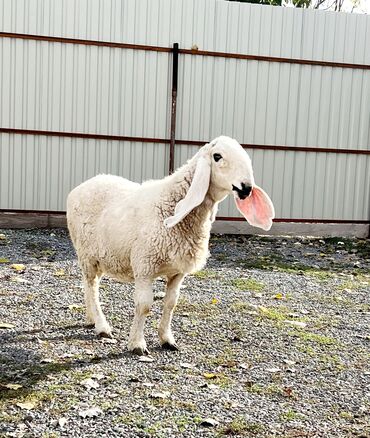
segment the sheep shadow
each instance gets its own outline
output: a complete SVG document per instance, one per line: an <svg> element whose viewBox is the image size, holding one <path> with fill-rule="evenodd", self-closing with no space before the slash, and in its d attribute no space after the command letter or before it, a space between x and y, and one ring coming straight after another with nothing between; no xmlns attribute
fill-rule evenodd
<svg viewBox="0 0 370 438"><path fill-rule="evenodd" d="M123 359L127 360L132 359L132 354L127 351L113 352L106 354L97 354L92 357L88 355L81 355L77 358L67 358L45 359L45 356L31 349L21 347L14 345L16 342L13 338L4 343L0 337L1 346L7 348L0 351L0 403L9 400L22 400L36 392L35 386L42 381L49 379L51 375L55 376L66 372L81 371L95 364ZM46 340L60 339L58 337L53 337ZM69 338L62 337L64 341ZM22 385L16 387L11 385Z"/></svg>

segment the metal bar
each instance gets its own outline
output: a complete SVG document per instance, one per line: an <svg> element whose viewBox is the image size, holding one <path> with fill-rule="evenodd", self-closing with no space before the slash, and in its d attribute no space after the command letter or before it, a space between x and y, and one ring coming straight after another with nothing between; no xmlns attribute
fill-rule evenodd
<svg viewBox="0 0 370 438"><path fill-rule="evenodd" d="M292 58L277 57L220 52L202 50L180 49L178 53L182 54L198 56L206 56L259 61L285 63L307 65L340 68L360 69L369 70L370 64L364 64L348 63ZM0 37L7 38L15 38L27 40L34 40L58 43L75 44L109 47L127 49L152 51L169 53L174 50L171 48L160 46L142 45L94 40L89 40L70 38L41 35L23 34L18 33L0 32Z"/></svg>
<svg viewBox="0 0 370 438"><path fill-rule="evenodd" d="M100 134L79 133L73 132L65 132L41 130L36 130L12 128L0 128L0 133L27 135L38 135L62 137L82 138L103 140L120 141L140 142L145 143L159 143L166 144L171 143L171 139L145 137L127 136ZM249 149L272 150L284 151L301 152L328 153L340 153L360 155L370 155L370 150L360 149L341 149L329 148L296 146L276 145L241 144L243 147ZM201 146L205 145L208 141L176 140L176 145L186 145Z"/></svg>
<svg viewBox="0 0 370 438"><path fill-rule="evenodd" d="M27 135L39 135L57 137L70 137L75 138L96 139L100 140L123 141L139 142L148 143L170 143L170 140L166 139L145 137L123 136L116 135L98 134L81 133L71 132L62 132L56 131L38 130L20 129L14 128L0 128L0 133L16 134Z"/></svg>
<svg viewBox="0 0 370 438"><path fill-rule="evenodd" d="M172 76L172 86L171 109L171 117L170 140L169 165L169 174L173 174L174 169L175 139L176 133L176 116L177 96L178 74L178 61L179 47L178 43L173 43L173 53Z"/></svg>
<svg viewBox="0 0 370 438"><path fill-rule="evenodd" d="M340 68L363 69L367 70L370 69L370 65L366 64L360 64L325 61L313 60L294 58L273 57L269 56L256 55L252 55L232 53L209 51L186 49L180 49L179 52L181 54L217 57L247 60L284 63L318 66Z"/></svg>
<svg viewBox="0 0 370 438"><path fill-rule="evenodd" d="M292 223L324 223L347 224L370 224L370 220L350 220L328 219L320 219L314 218L316 219L306 218L276 218L272 220L275 223L287 223L291 222ZM244 222L246 220L242 217L216 217L216 220Z"/></svg>
<svg viewBox="0 0 370 438"><path fill-rule="evenodd" d="M12 38L28 40L33 40L49 42L56 43L75 44L91 46L98 46L115 48L128 49L150 51L171 53L172 49L167 47L134 44L113 42L106 41L90 40L50 36L40 35L22 34L16 33L0 32L0 37L5 38Z"/></svg>
<svg viewBox="0 0 370 438"><path fill-rule="evenodd" d="M288 222L295 223L322 223L345 224L370 224L370 220L349 220L327 219L322 219L314 218L316 219L306 218L276 218L272 221L275 223L284 223ZM37 210L6 209L0 209L0 214L13 214L36 215L54 215L65 216L67 212L61 211ZM216 218L215 220L244 222L246 220L241 217L223 217L221 216Z"/></svg>

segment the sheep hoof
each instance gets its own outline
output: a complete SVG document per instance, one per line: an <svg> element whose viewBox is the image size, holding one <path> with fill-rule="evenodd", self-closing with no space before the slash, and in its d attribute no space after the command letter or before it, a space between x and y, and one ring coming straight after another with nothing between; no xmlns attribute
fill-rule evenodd
<svg viewBox="0 0 370 438"><path fill-rule="evenodd" d="M137 347L130 351L133 353L133 354L141 356L145 356L149 355L149 350L147 348Z"/></svg>
<svg viewBox="0 0 370 438"><path fill-rule="evenodd" d="M179 348L177 344L175 343L164 342L161 346L163 349L171 351L179 351Z"/></svg>
<svg viewBox="0 0 370 438"><path fill-rule="evenodd" d="M113 338L113 337L111 333L103 332L105 331L98 333L98 337L101 338Z"/></svg>

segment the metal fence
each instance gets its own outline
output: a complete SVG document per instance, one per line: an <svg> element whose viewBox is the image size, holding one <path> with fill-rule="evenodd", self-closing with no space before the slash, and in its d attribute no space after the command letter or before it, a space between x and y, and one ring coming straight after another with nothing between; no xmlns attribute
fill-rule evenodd
<svg viewBox="0 0 370 438"><path fill-rule="evenodd" d="M114 173L137 181L163 177L171 166L178 166L194 153L198 146L221 134L232 136L246 147L253 160L256 180L272 197L279 221L369 223L370 213L370 50L370 16L265 6L213 0L144 0L136 1L100 0L0 0L0 211L64 211L66 196L70 189L85 179L98 173ZM231 201L224 201L219 212L220 219L235 219L238 215ZM177 89L173 86L173 65L177 63L172 44L179 43ZM177 106L177 115L173 114L174 102Z"/></svg>

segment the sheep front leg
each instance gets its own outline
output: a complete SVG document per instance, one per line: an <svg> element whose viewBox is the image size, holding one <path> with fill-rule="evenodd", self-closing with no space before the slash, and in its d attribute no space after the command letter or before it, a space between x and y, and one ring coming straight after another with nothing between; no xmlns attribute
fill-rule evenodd
<svg viewBox="0 0 370 438"><path fill-rule="evenodd" d="M153 301L152 281L148 279L135 279L135 291L134 295L135 313L133 322L131 327L128 346L129 350L136 354L140 355L149 354L144 336L144 329L146 317L150 311Z"/></svg>
<svg viewBox="0 0 370 438"><path fill-rule="evenodd" d="M99 337L112 337L111 329L102 311L99 299L99 287L101 276L96 273L88 273L84 272L83 278L84 284L84 289L86 308L87 324L91 325L95 324L95 331Z"/></svg>
<svg viewBox="0 0 370 438"><path fill-rule="evenodd" d="M178 300L180 287L183 280L184 276L183 274L178 274L168 280L167 285L166 295L164 301L163 312L159 327L159 333L160 341L162 348L174 351L179 349L177 345L171 330L171 323L174 309L176 305Z"/></svg>

